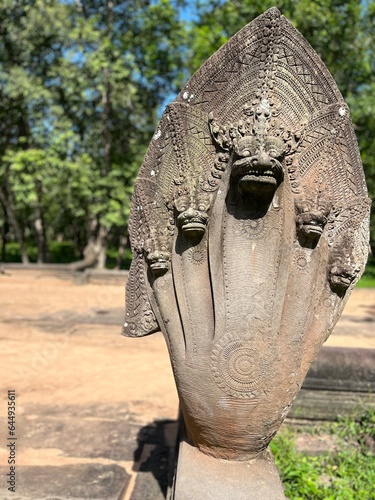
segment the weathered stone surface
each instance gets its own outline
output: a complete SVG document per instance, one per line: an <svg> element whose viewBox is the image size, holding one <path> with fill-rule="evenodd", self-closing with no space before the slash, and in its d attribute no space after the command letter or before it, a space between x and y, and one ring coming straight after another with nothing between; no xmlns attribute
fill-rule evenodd
<svg viewBox="0 0 375 500"><path fill-rule="evenodd" d="M310 369L302 388L309 389L368 393L375 394L375 349L352 348L332 347L323 347Z"/></svg>
<svg viewBox="0 0 375 500"><path fill-rule="evenodd" d="M373 396L375 388L375 349L369 349L333 347L323 347L310 369L304 382L302 388L293 404L289 417L294 419L313 420L337 420L338 416L356 417L360 418L365 410L371 408L375 409L375 400Z"/></svg>
<svg viewBox="0 0 375 500"><path fill-rule="evenodd" d="M103 458L114 460L132 460L140 425L124 407L105 405L53 407L36 405L35 407L28 406L25 413L18 418L18 428L20 439L20 445L25 448L51 448L61 450L61 455L67 457ZM34 418L42 413L43 418Z"/></svg>
<svg viewBox="0 0 375 500"><path fill-rule="evenodd" d="M302 389L299 393L288 416L293 419L312 420L326 420L333 421L337 420L338 416L356 418L361 418L366 410L371 409L375 410L375 399L372 393L330 390L320 390Z"/></svg>
<svg viewBox="0 0 375 500"><path fill-rule="evenodd" d="M81 334L77 325L87 324L100 325L113 325L117 326L121 323L123 315L123 309L117 308L110 309L96 308L88 308L84 314L77 314L70 310L61 310L56 313L43 315L36 319L20 315L17 317L6 320L6 323L13 323L18 324L21 322L27 322L31 325L36 327L42 331L59 334L66 335L67 333L77 335Z"/></svg>
<svg viewBox="0 0 375 500"><path fill-rule="evenodd" d="M163 500L171 486L173 477L177 434L179 423L175 420L159 420L145 425L140 416L130 412L124 403L120 405L107 405L103 404L54 406L42 405L25 405L17 420L17 457L28 449L29 455L40 456L52 449L56 451L60 460L80 459L83 465L88 459L97 463L107 460L130 463L135 478L135 483L131 482L131 500ZM50 467L46 466L34 467L17 467L17 492L25 496L25 500L32 498L36 500L47 498L51 500L49 496L50 486L45 490L40 485L40 491L37 495L33 489L26 491L24 484L28 477L35 473L36 478L44 478L51 474ZM72 478L79 469L67 470L63 464L52 469L57 476ZM77 488L66 489L64 500L76 498ZM94 484L87 489L87 499L96 492L97 478L90 479ZM0 428L6 428L6 422L4 418L0 420ZM102 493L101 497L92 496L92 498L113 498ZM124 487L128 484L129 476L127 475ZM82 469L85 478L86 469ZM0 499L4 491L0 490ZM6 484L2 480L1 487ZM56 499L61 497L56 493ZM109 488L108 495L112 494Z"/></svg>
<svg viewBox="0 0 375 500"><path fill-rule="evenodd" d="M278 473L271 454L268 450L256 459L242 462L225 460L218 460L202 453L196 448L183 441L180 446L173 500L189 500L203 498L209 500L286 500Z"/></svg>
<svg viewBox="0 0 375 500"><path fill-rule="evenodd" d="M349 295L364 269L368 253L369 199L349 110L331 76L318 56L293 26L274 7L246 26L214 54L189 81L173 103L168 106L153 137L136 182L129 227L133 256L127 287L127 305L124 329L126 335L136 337L162 330L169 350L189 442L203 453L217 459L249 461L263 454L287 414L313 360L335 325Z"/></svg>
<svg viewBox="0 0 375 500"><path fill-rule="evenodd" d="M338 437L334 435L326 434L314 435L302 433L298 433L295 439L295 448L297 452L302 453L309 455L315 456L324 454L329 453L337 453L340 449L341 444ZM355 446L354 443L350 443L352 447Z"/></svg>
<svg viewBox="0 0 375 500"><path fill-rule="evenodd" d="M167 495L171 487L173 478L175 461L175 452L177 445L178 421L157 421L141 429L138 438L139 445L134 455L135 462L134 467L138 472L134 489L132 493L131 500L163 500Z"/></svg>
<svg viewBox="0 0 375 500"><path fill-rule="evenodd" d="M5 500L104 500L119 500L127 484L129 477L125 470L117 465L84 464L68 465L56 467L17 467L16 472L17 476L15 493L8 491L2 482L0 489L0 497ZM5 467L0 467L2 478L7 472Z"/></svg>

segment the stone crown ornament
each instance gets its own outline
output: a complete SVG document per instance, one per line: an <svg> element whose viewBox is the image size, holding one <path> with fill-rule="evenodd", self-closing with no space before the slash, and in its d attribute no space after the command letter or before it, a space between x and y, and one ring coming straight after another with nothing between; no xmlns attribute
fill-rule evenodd
<svg viewBox="0 0 375 500"><path fill-rule="evenodd" d="M363 272L368 253L369 202L358 149L348 109L333 79L314 50L276 8L272 8L246 26L206 61L166 110L152 139L135 185L129 228L133 257L127 288L125 335L136 337L162 330L167 342L189 443L206 455L227 460L244 461L261 457L287 414L313 360L335 325L351 291Z"/></svg>

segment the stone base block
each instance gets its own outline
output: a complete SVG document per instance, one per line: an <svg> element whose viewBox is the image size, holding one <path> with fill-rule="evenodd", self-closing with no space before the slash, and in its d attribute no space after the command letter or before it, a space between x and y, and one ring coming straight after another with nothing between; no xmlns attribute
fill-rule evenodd
<svg viewBox="0 0 375 500"><path fill-rule="evenodd" d="M173 491L171 496L172 500L195 500L201 498L208 500L286 500L282 484L271 452L267 450L262 456L250 461L241 462L217 459L205 455L185 441L181 441Z"/></svg>

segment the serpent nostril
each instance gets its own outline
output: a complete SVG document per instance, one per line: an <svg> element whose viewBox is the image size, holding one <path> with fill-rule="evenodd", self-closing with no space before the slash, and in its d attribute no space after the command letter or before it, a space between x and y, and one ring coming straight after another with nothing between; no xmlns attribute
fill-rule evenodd
<svg viewBox="0 0 375 500"><path fill-rule="evenodd" d="M265 167L269 167L273 164L272 163L271 159L268 154L264 153L260 153L257 159L257 162L259 166Z"/></svg>

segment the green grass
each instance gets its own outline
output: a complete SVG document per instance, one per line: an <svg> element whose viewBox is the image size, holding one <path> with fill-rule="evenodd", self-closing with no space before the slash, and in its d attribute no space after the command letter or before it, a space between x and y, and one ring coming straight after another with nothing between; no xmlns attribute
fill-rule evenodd
<svg viewBox="0 0 375 500"><path fill-rule="evenodd" d="M370 256L364 273L362 277L359 281L356 286L362 288L374 288L375 286L375 258L374 256Z"/></svg>
<svg viewBox="0 0 375 500"><path fill-rule="evenodd" d="M356 287L361 288L375 288L375 277L364 275L362 277L357 284Z"/></svg>
<svg viewBox="0 0 375 500"><path fill-rule="evenodd" d="M292 500L375 500L375 455L368 446L370 442L375 443L375 411L367 411L359 422L348 419L334 423L322 425L320 429L312 429L311 433L315 435L320 432L324 434L330 433L335 436L339 446L339 451L316 456L307 455L296 450L295 443L295 437L299 431L288 427L282 429L270 445L285 488L285 495ZM304 433L309 432L304 429Z"/></svg>

